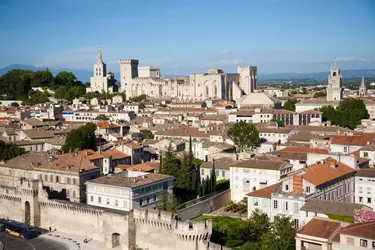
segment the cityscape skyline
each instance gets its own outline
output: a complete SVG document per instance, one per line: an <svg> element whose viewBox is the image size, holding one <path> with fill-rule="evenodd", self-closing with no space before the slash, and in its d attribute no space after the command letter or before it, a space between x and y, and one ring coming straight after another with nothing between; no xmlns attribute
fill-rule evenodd
<svg viewBox="0 0 375 250"><path fill-rule="evenodd" d="M187 5L170 1L159 3L150 2L146 7L137 2L119 1L96 1L92 3L68 1L40 1L36 3L5 1L0 4L5 13L0 18L0 32L16 39L3 40L0 49L0 67L20 63L46 67L80 69L91 69L96 57L96 49L102 47L103 59L110 71L119 72L118 59L131 58L139 59L142 65L160 66L162 74L188 74L192 72L204 72L208 68L221 68L227 72L233 71L238 64L258 66L261 73L305 72L323 72L332 64L335 57L342 69L375 69L375 52L371 43L375 38L374 23L375 3L369 0L359 2L350 0L344 1L320 1L308 2L272 0L247 2L241 1L231 5L209 1L203 3Z"/></svg>

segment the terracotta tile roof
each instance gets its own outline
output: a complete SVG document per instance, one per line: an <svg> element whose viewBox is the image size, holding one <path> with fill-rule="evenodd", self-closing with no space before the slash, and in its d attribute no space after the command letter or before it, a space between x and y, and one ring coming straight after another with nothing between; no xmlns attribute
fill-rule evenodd
<svg viewBox="0 0 375 250"><path fill-rule="evenodd" d="M246 168L259 169L276 170L280 170L286 163L287 162L282 162L267 160L243 160L245 161L240 161L235 163L229 166L231 167Z"/></svg>
<svg viewBox="0 0 375 250"><path fill-rule="evenodd" d="M353 136L341 135L337 135L331 138L331 144L351 145L366 146L368 143L373 142L374 138L374 135L363 135Z"/></svg>
<svg viewBox="0 0 375 250"><path fill-rule="evenodd" d="M114 148L115 149L111 149L103 152L101 154L104 158L108 158L112 157L112 160L117 160L122 159L127 157L131 157L130 156L123 152Z"/></svg>
<svg viewBox="0 0 375 250"><path fill-rule="evenodd" d="M360 151L356 151L351 154L354 155L356 157L360 157Z"/></svg>
<svg viewBox="0 0 375 250"><path fill-rule="evenodd" d="M99 128L104 129L118 128L121 126L114 124L113 124L107 121L102 121L104 122L98 122L97 125Z"/></svg>
<svg viewBox="0 0 375 250"><path fill-rule="evenodd" d="M90 149L86 150L82 150L77 152L77 155L86 156L84 157L91 161L99 159L102 159L103 157L102 155L95 151ZM71 157L72 154L71 153L68 153L64 154L56 155L57 158L62 158Z"/></svg>
<svg viewBox="0 0 375 250"><path fill-rule="evenodd" d="M141 164L131 165L121 164L115 167L122 170L140 171L141 172L154 172L154 171L159 169L160 167L160 163L155 164L139 163Z"/></svg>
<svg viewBox="0 0 375 250"><path fill-rule="evenodd" d="M356 172L356 176L359 177L366 177L375 178L375 169L371 168L363 168L361 169Z"/></svg>
<svg viewBox="0 0 375 250"><path fill-rule="evenodd" d="M324 214L329 214L354 217L354 214L355 210L370 209L372 209L371 208L363 204L352 203L346 202L335 201L316 199L310 199L305 202L305 204L299 209L302 211L314 212Z"/></svg>
<svg viewBox="0 0 375 250"><path fill-rule="evenodd" d="M172 179L175 177L167 175L150 173L142 176L134 177L128 177L117 174L113 176L106 176L94 179L87 181L89 183L95 183L105 185L124 187L132 188L141 186L164 180Z"/></svg>
<svg viewBox="0 0 375 250"><path fill-rule="evenodd" d="M374 240L375 238L375 221L371 221L373 222L360 223L352 224L345 227L340 230L340 234L343 234L358 237L370 239Z"/></svg>
<svg viewBox="0 0 375 250"><path fill-rule="evenodd" d="M256 190L245 195L248 195L246 196L259 197L271 199L271 197L272 193L276 192L277 189L281 186L281 182L279 183L277 183L258 190Z"/></svg>
<svg viewBox="0 0 375 250"><path fill-rule="evenodd" d="M287 147L280 150L282 152L292 152L309 153L324 154L328 154L328 150L326 149L311 148L307 147Z"/></svg>
<svg viewBox="0 0 375 250"><path fill-rule="evenodd" d="M300 229L297 231L297 235L305 235L318 238L327 239L333 236L337 233L341 226L341 223L332 221L315 218L314 218L310 221Z"/></svg>
<svg viewBox="0 0 375 250"><path fill-rule="evenodd" d="M215 159L215 169L223 169L228 170L230 169L230 165L236 162L237 161L233 159L228 157L225 157L221 158ZM212 169L213 162L211 160L210 162L206 162L202 163L200 167L203 168L207 168Z"/></svg>
<svg viewBox="0 0 375 250"><path fill-rule="evenodd" d="M351 173L355 173L354 169L342 163L337 161L330 157L324 160L324 162L319 164L315 164L303 169L304 174L302 178L314 185L317 186L327 182L338 178Z"/></svg>
<svg viewBox="0 0 375 250"><path fill-rule="evenodd" d="M42 163L39 167L39 168L48 169L60 170L64 171L75 172L79 173L85 171L89 170L96 169L99 171L101 170L93 164L87 155L82 154L78 154L74 156L71 155L73 154L66 154L62 155L57 155L56 157L57 159L52 162L48 162Z"/></svg>
<svg viewBox="0 0 375 250"><path fill-rule="evenodd" d="M309 153L301 152L296 152L278 151L273 151L275 152L271 152L267 154L275 156L282 158L284 158L290 160L297 160L306 161L307 159L307 154Z"/></svg>

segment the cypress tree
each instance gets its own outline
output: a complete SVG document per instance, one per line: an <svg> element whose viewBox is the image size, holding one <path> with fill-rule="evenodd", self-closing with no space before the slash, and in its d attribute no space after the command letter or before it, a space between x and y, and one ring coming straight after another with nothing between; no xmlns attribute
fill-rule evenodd
<svg viewBox="0 0 375 250"><path fill-rule="evenodd" d="M206 193L208 194L212 192L212 183L209 176L207 176L206 180L207 192Z"/></svg>
<svg viewBox="0 0 375 250"><path fill-rule="evenodd" d="M204 179L202 183L201 189L201 193L203 197L206 193L207 187L206 183L207 183L205 179Z"/></svg>
<svg viewBox="0 0 375 250"><path fill-rule="evenodd" d="M163 173L163 156L161 151L160 154L160 163L159 172L162 173Z"/></svg>
<svg viewBox="0 0 375 250"><path fill-rule="evenodd" d="M212 169L211 176L211 188L212 188L211 192L215 192L216 190L216 174L215 163L215 159L213 159Z"/></svg>

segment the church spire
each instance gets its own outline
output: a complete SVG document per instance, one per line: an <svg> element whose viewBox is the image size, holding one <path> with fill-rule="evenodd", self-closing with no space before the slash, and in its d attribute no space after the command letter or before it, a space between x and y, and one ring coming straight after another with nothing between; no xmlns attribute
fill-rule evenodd
<svg viewBox="0 0 375 250"><path fill-rule="evenodd" d="M97 64L103 64L101 50L99 46L98 51Z"/></svg>

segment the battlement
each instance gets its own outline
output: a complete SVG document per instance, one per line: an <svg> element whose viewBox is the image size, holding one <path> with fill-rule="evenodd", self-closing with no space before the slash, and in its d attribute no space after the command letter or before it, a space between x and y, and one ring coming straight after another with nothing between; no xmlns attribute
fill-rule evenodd
<svg viewBox="0 0 375 250"><path fill-rule="evenodd" d="M174 222L174 219L172 214L167 212L154 210L144 210L134 209L133 212L133 219L134 217L136 223L151 225L158 227L164 228L171 229Z"/></svg>
<svg viewBox="0 0 375 250"><path fill-rule="evenodd" d="M120 59L119 62L119 64L138 64L139 62L139 60L135 59Z"/></svg>
<svg viewBox="0 0 375 250"><path fill-rule="evenodd" d="M212 221L210 220L205 220L207 221L202 221L196 222L188 221L184 222L180 221L176 221L174 232L174 233L180 240L187 241L192 241L194 242L198 240L199 241L209 239L212 231Z"/></svg>

